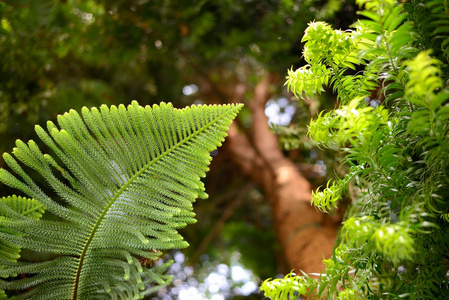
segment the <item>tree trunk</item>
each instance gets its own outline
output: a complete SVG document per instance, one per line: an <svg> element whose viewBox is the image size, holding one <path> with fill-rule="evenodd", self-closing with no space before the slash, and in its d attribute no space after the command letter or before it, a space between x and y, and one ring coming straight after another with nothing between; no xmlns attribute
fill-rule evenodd
<svg viewBox="0 0 449 300"><path fill-rule="evenodd" d="M311 185L293 162L286 158L280 149L276 136L269 130L267 118L264 113L265 105L270 96L270 86L275 77L269 75L256 86L253 98L249 105L252 115L252 133L246 135L239 131L238 124L233 124L228 133L227 144L234 160L241 167L242 171L249 175L255 181L262 185L272 209L277 237L286 265L282 268L285 273L293 269L297 271L302 270L308 273L313 272L321 272L324 267L322 260L331 256L336 234L336 229L338 225L331 221L322 214L318 212L310 205L311 193Z"/></svg>

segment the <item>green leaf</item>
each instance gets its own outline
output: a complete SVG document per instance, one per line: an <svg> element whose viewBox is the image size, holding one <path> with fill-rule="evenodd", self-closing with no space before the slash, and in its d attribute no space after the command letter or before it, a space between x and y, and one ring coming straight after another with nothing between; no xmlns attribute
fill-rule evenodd
<svg viewBox="0 0 449 300"><path fill-rule="evenodd" d="M41 218L45 210L43 206L37 201L33 199L25 198L14 195L0 198L0 232L14 235L21 236L21 233L5 226L11 219L31 220L37 220ZM0 240L0 260L5 260L11 262L16 262L20 257L21 248L6 241Z"/></svg>
<svg viewBox="0 0 449 300"><path fill-rule="evenodd" d="M307 295L310 287L313 286L313 281L311 278L303 276L298 276L292 271L283 278L277 279L272 279L270 278L264 281L261 285L260 290L263 291L265 296L275 300L284 300L293 299L299 296L303 296Z"/></svg>
<svg viewBox="0 0 449 300"><path fill-rule="evenodd" d="M1 240L32 251L44 251L55 254L55 258L45 263L6 263L0 271L0 277L11 273L34 274L30 277L8 281L0 281L0 290L19 289L35 286L21 296L25 299L45 297L52 299L86 299L110 296L122 299L141 298L148 293L168 284L172 277L162 274L171 262L152 267L141 265L140 258L156 261L162 250L187 247L187 244L177 230L195 222L192 204L197 198L207 198L201 178L205 176L211 159L210 152L220 146L226 135L226 131L242 105L193 106L177 110L170 104L141 107L135 100L130 106L82 108L82 116L73 110L58 117L58 126L51 122L47 124L48 132L37 125L36 132L51 153L43 154L32 140L26 144L18 140L13 151L14 156L4 154L5 160L12 171L0 170L0 181L14 187L43 204L49 212L59 217L61 221L17 219L4 220L4 224L13 232L0 232ZM22 164L36 170L61 199L57 202L44 192L23 170Z"/></svg>

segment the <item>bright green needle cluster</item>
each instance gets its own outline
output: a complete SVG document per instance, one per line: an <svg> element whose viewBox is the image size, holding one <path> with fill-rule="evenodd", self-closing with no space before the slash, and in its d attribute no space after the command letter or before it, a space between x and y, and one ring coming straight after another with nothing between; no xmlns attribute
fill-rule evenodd
<svg viewBox="0 0 449 300"><path fill-rule="evenodd" d="M282 280L264 282L261 289L273 299L290 299L291 292L321 299L449 299L447 256L449 252L449 78L448 64L449 6L446 0L421 1L359 0L361 20L356 23L351 30L336 30L324 22L312 22L304 34L304 58L307 64L295 71L289 71L286 85L299 97L312 97L324 91L326 86L335 89L338 102L333 110L322 112L310 122L308 136L322 148L329 148L340 152L343 157L342 168L348 172L343 178L330 181L326 188L313 193L312 204L321 211L327 212L337 207L341 199L351 197L351 202L332 257L324 260L327 269L316 278L305 276L300 280L288 275ZM292 282L301 282L302 290L288 284ZM376 90L380 91L378 99L373 99Z"/></svg>

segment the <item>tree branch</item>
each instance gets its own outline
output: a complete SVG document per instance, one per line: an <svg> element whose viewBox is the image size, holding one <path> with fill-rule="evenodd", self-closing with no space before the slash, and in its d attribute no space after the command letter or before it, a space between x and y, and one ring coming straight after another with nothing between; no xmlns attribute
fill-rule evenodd
<svg viewBox="0 0 449 300"><path fill-rule="evenodd" d="M281 246L289 268L301 269L307 272L319 272L325 267L322 263L323 255L327 257L331 255L336 231L334 226L329 226L323 222L322 214L318 212L310 205L311 193L311 185L293 162L285 157L279 147L277 138L270 130L268 126L268 120L265 114L265 105L270 96L270 85L276 82L277 76L268 73L265 78L256 86L253 99L249 104L253 121L251 135L245 135L238 130L237 125L233 125L228 132L228 145L234 159L241 169L262 185L272 208L278 240Z"/></svg>

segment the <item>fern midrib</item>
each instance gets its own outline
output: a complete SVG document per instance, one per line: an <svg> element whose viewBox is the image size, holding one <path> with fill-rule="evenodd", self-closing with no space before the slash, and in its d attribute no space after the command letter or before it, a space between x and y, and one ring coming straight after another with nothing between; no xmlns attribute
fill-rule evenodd
<svg viewBox="0 0 449 300"><path fill-rule="evenodd" d="M121 187L111 199L109 203L100 215L88 238L81 254L76 274L72 296L73 300L77 300L77 296L81 273L85 258L86 254L93 239L96 233L106 214L115 201L131 184L135 180L144 172L157 162L161 160L165 157L170 153L174 151L179 147L208 129L214 122L223 116L219 115L204 126L192 134L180 141L175 145L151 161L138 172L128 180L126 184Z"/></svg>

